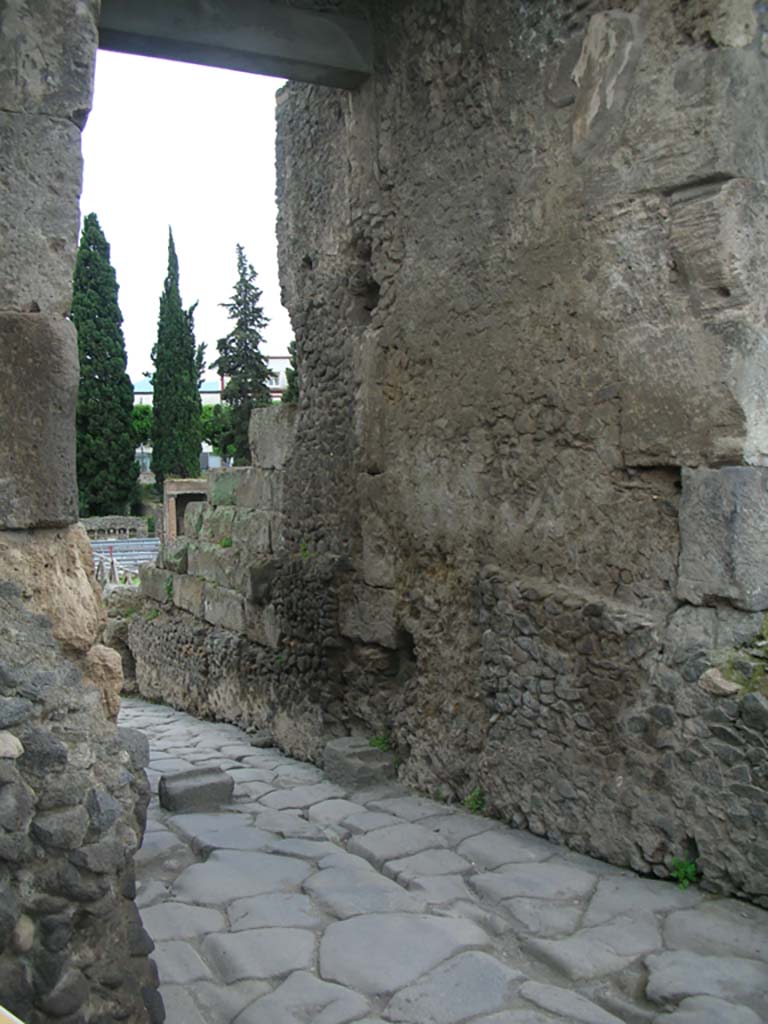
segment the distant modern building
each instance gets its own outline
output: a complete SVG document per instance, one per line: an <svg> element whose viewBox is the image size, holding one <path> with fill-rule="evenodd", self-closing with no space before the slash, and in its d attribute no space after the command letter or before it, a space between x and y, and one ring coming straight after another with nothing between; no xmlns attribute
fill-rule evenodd
<svg viewBox="0 0 768 1024"><path fill-rule="evenodd" d="M275 376L270 386L270 391L273 401L279 401L287 386L286 371L290 363L290 356L266 356L267 362ZM208 378L201 382L199 390L202 404L211 406L222 403L222 377ZM134 397L134 405L153 405L153 386L146 376L133 381ZM152 450L151 446L144 445L136 450L136 458L140 466L140 478L142 482L153 482L154 478L150 469ZM200 457L201 471L220 467L226 462L219 456L214 454L210 446L204 441Z"/></svg>

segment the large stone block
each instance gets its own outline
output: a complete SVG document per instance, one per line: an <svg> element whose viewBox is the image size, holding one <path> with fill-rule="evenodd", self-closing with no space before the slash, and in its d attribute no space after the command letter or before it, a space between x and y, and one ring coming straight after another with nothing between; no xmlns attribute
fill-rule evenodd
<svg viewBox="0 0 768 1024"><path fill-rule="evenodd" d="M174 582L174 574L167 570L161 569L145 563L139 566L140 590L142 596L164 604L172 598Z"/></svg>
<svg viewBox="0 0 768 1024"><path fill-rule="evenodd" d="M186 575L176 575L173 580L173 604L198 618L203 618L204 612L205 581L197 577Z"/></svg>
<svg viewBox="0 0 768 1024"><path fill-rule="evenodd" d="M47 117L0 112L0 180L5 183L0 211L0 310L32 311L58 315L68 312L71 302L72 282L79 224L79 201L82 171L79 128L70 122ZM3 351L27 346L4 342Z"/></svg>
<svg viewBox="0 0 768 1024"><path fill-rule="evenodd" d="M213 544L199 541L190 543L188 551L188 573L229 589L233 589L245 594L248 586L248 574L247 567L241 563L238 550L233 546L222 547L218 544Z"/></svg>
<svg viewBox="0 0 768 1024"><path fill-rule="evenodd" d="M99 588L94 579L91 548L84 530L79 524L61 529L0 531L0 578L17 584L32 609L49 617L55 638L67 648L80 653L87 651L95 642L106 618Z"/></svg>
<svg viewBox="0 0 768 1024"><path fill-rule="evenodd" d="M323 767L330 780L347 789L354 789L379 784L395 777L395 757L393 753L384 751L372 746L368 740L358 737L342 737L331 741L325 746Z"/></svg>
<svg viewBox="0 0 768 1024"><path fill-rule="evenodd" d="M263 646L275 649L279 646L281 635L280 624L274 604L270 603L265 605L245 604L246 634L250 639Z"/></svg>
<svg viewBox="0 0 768 1024"><path fill-rule="evenodd" d="M93 0L58 0L54 3L24 0L5 0L0 11L0 109L9 111L42 114L69 119L82 128L90 110L96 49L98 44L97 5Z"/></svg>
<svg viewBox="0 0 768 1024"><path fill-rule="evenodd" d="M272 549L271 537L274 514L264 511L245 509L238 509L232 525L232 537L233 545L239 549L245 556L250 558L253 554L266 554L271 553Z"/></svg>
<svg viewBox="0 0 768 1024"><path fill-rule="evenodd" d="M0 527L19 529L70 524L77 520L75 449L75 412L79 375L76 330L68 321L32 314L0 313L0 419L6 427L0 450ZM0 236L0 265L6 251ZM0 162L3 154L3 141L0 137ZM0 268L0 283L5 279Z"/></svg>
<svg viewBox="0 0 768 1024"><path fill-rule="evenodd" d="M391 590L358 585L347 587L340 597L340 631L343 636L365 643L370 643L391 648L397 648L397 620L396 616L397 594Z"/></svg>
<svg viewBox="0 0 768 1024"><path fill-rule="evenodd" d="M297 407L289 404L276 403L270 406L254 408L251 416L249 438L253 466L263 469L282 469L287 461L293 442L298 415Z"/></svg>
<svg viewBox="0 0 768 1024"><path fill-rule="evenodd" d="M207 584L205 590L203 615L206 621L213 625L222 627L236 633L245 634L247 627L245 600L241 594L215 585Z"/></svg>
<svg viewBox="0 0 768 1024"><path fill-rule="evenodd" d="M726 598L739 608L753 611L768 609L768 468L748 467L725 467L720 469L683 469L680 515L681 545L678 597L694 604L716 603Z"/></svg>
<svg viewBox="0 0 768 1024"><path fill-rule="evenodd" d="M179 812L217 807L230 801L234 788L234 782L228 774L219 768L200 768L169 775L162 775L159 784L159 797L161 806L168 811Z"/></svg>

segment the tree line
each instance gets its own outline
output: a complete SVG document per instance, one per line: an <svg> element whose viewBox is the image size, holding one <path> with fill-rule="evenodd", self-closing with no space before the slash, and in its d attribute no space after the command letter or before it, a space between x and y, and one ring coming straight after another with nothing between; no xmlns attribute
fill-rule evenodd
<svg viewBox="0 0 768 1024"><path fill-rule="evenodd" d="M80 384L77 408L77 477L81 516L124 513L137 502L139 468L134 451L140 444L152 444L151 467L160 490L166 478L198 476L201 441L207 441L216 453L232 457L237 465L250 463L248 428L252 408L271 403L270 380L274 377L260 349L268 320L261 305L261 292L256 283L257 275L240 244L236 246L237 280L229 302L222 303L232 324L228 333L216 342L218 357L211 365L225 380L221 406L202 406L199 390L205 368L205 343L196 343L194 327L195 305L183 307L179 283L179 263L172 233L169 227L167 271L160 299L157 336L152 351L153 406L134 406L132 384L126 371L127 361L118 296L119 286L110 259L110 248L94 212L84 218L74 275L71 317L77 329L80 364ZM298 402L298 382L295 341L289 347L291 359L283 401Z"/></svg>

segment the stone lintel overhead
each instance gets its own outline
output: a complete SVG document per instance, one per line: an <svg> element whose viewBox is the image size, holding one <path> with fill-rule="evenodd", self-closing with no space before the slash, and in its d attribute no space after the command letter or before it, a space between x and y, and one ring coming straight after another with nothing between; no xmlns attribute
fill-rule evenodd
<svg viewBox="0 0 768 1024"><path fill-rule="evenodd" d="M355 89L370 76L372 63L369 24L363 19L290 7L261 0L141 0L102 0L98 45L104 49L282 77L345 89Z"/></svg>

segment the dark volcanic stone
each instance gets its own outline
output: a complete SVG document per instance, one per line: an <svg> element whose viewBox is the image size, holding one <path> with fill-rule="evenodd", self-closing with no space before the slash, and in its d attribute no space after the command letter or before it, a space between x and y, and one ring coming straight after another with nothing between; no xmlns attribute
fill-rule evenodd
<svg viewBox="0 0 768 1024"><path fill-rule="evenodd" d="M0 697L0 729L7 729L24 722L34 714L34 705L29 701L19 697Z"/></svg>

